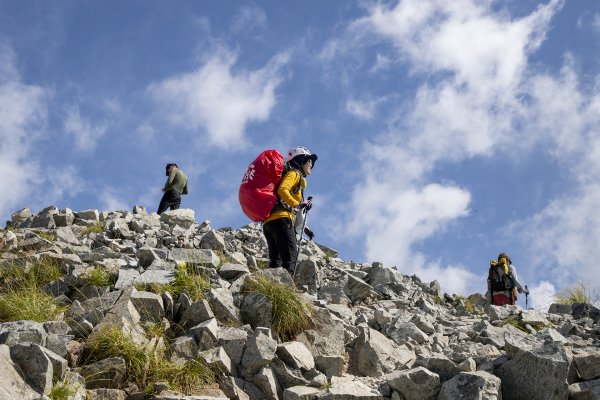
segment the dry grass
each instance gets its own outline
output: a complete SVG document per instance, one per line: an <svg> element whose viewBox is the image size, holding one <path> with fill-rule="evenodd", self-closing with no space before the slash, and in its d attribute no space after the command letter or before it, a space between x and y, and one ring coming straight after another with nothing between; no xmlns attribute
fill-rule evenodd
<svg viewBox="0 0 600 400"><path fill-rule="evenodd" d="M314 308L302 295L296 288L287 285L263 276L254 279L247 284L246 291L260 293L267 297L272 305L273 320L272 325L273 331L283 340L291 340L295 338L297 334L313 326L313 318L315 314Z"/></svg>

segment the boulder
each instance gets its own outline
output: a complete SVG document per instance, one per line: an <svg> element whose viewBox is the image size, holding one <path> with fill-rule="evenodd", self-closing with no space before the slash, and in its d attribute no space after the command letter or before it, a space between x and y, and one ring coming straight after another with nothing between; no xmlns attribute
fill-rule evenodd
<svg viewBox="0 0 600 400"><path fill-rule="evenodd" d="M276 353L278 357L290 367L304 371L312 370L315 366L314 358L308 349L303 343L296 341L288 342L278 345Z"/></svg>
<svg viewBox="0 0 600 400"><path fill-rule="evenodd" d="M356 360L356 368L358 373L363 376L370 376L374 377L383 375L396 370L406 368L415 360L415 356L414 352L402 348L379 332L370 328L362 328L360 334L355 342L354 349L354 356Z"/></svg>
<svg viewBox="0 0 600 400"><path fill-rule="evenodd" d="M520 352L515 352L515 357L505 363L496 370L496 375L502 380L502 396L506 400L526 398L533 400L539 400L552 398L565 400L568 396L567 378L569 369L569 361L562 342L545 342L533 346L533 348L523 347Z"/></svg>
<svg viewBox="0 0 600 400"><path fill-rule="evenodd" d="M241 375L249 380L263 368L268 366L275 356L277 348L277 342L266 334L259 334L248 337L241 361Z"/></svg>
<svg viewBox="0 0 600 400"><path fill-rule="evenodd" d="M423 400L436 399L440 391L441 383L439 376L423 367L418 367L407 370L394 372L386 376L387 383L391 389L401 394L405 400Z"/></svg>
<svg viewBox="0 0 600 400"><path fill-rule="evenodd" d="M36 391L30 384L25 381L19 372L20 368L14 364L11 359L9 347L0 343L0 399L38 400L40 397L40 392ZM44 388L46 386L44 382Z"/></svg>
<svg viewBox="0 0 600 400"><path fill-rule="evenodd" d="M85 378L85 384L87 389L107 388L117 389L123 384L126 371L126 365L124 359L120 357L114 357L101 360L97 362L80 367L75 371Z"/></svg>
<svg viewBox="0 0 600 400"><path fill-rule="evenodd" d="M485 371L477 371L475 372L462 372L442 384L438 400L453 400L457 399L472 400L502 400L501 382L499 378ZM513 397L521 399L529 397ZM547 397L557 399L560 397Z"/></svg>

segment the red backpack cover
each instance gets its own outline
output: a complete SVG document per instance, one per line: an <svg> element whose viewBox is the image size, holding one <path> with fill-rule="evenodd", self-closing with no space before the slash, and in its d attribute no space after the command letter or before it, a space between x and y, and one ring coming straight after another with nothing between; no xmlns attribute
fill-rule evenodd
<svg viewBox="0 0 600 400"><path fill-rule="evenodd" d="M257 222L265 220L269 215L278 199L276 192L279 183L285 168L285 162L282 154L275 150L265 150L249 165L247 170L242 179L238 195L240 204L243 211L251 220Z"/></svg>

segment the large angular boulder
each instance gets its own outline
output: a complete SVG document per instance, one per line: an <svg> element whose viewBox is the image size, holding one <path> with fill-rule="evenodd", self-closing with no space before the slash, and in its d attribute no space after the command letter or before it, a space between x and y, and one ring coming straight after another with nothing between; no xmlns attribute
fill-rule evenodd
<svg viewBox="0 0 600 400"><path fill-rule="evenodd" d="M515 353L515 357L503 364L496 371L496 375L502 380L502 394L504 400L520 399L543 400L552 398L557 399L566 399L568 395L567 379L569 370L569 361L564 346L561 342L545 342L537 345L530 349L525 347L520 351Z"/></svg>
<svg viewBox="0 0 600 400"><path fill-rule="evenodd" d="M358 373L363 376L370 376L374 377L383 375L399 369L407 368L416 358L414 352L404 348L402 348L379 332L370 328L362 328L360 334L355 342L354 349L354 355L356 362L356 368Z"/></svg>
<svg viewBox="0 0 600 400"><path fill-rule="evenodd" d="M40 392L36 391L30 384L25 381L18 371L19 367L15 365L11 359L9 347L0 343L0 399L11 399L36 400L40 398Z"/></svg>
<svg viewBox="0 0 600 400"><path fill-rule="evenodd" d="M259 334L251 336L246 343L241 362L241 375L247 379L251 379L255 375L263 368L268 366L275 356L277 348L277 342L266 334L259 333Z"/></svg>
<svg viewBox="0 0 600 400"><path fill-rule="evenodd" d="M439 376L423 367L418 367L409 370L394 372L386 376L387 382L391 389L402 395L405 400L425 400L436 399L440 391L441 383Z"/></svg>
<svg viewBox="0 0 600 400"><path fill-rule="evenodd" d="M443 383L439 395L438 400L453 400L457 399L470 400L503 400L501 388L501 383L499 378L485 371L476 371L474 372L462 372L458 374L451 379ZM530 398L526 397L514 397L521 399ZM547 397L558 399L561 397Z"/></svg>

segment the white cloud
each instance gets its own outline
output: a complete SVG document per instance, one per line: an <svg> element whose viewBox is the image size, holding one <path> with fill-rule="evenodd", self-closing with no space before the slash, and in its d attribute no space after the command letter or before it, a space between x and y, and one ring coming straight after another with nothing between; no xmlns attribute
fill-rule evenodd
<svg viewBox="0 0 600 400"><path fill-rule="evenodd" d="M346 103L346 110L351 114L355 116L360 119L369 120L373 119L376 113L377 101L372 99L368 100L353 99L349 99Z"/></svg>
<svg viewBox="0 0 600 400"><path fill-rule="evenodd" d="M228 149L243 146L245 139L244 133L246 125L251 122L267 120L276 102L275 91L281 80L279 70L288 61L288 56L284 54L277 55L264 67L255 71L239 70L233 68L237 59L236 55L221 49L195 71L174 77L150 86L149 91L158 105L157 112L162 113L172 123L191 131L201 129L205 130L210 144L219 147Z"/></svg>
<svg viewBox="0 0 600 400"><path fill-rule="evenodd" d="M267 24L267 17L265 11L261 8L254 6L244 6L234 15L230 30L237 33L246 31L261 30L265 28Z"/></svg>
<svg viewBox="0 0 600 400"><path fill-rule="evenodd" d="M111 211L120 210L131 210L133 206L121 195L119 195L117 190L113 188L107 187L101 191L99 197L101 206L101 210Z"/></svg>
<svg viewBox="0 0 600 400"><path fill-rule="evenodd" d="M40 87L21 83L15 64L15 57L10 48L2 46L0 61L0 177L0 215L6 215L15 209L23 207L23 202L32 192L32 186L40 181L40 169L38 163L31 156L31 146L41 135L45 126L47 114L47 93Z"/></svg>
<svg viewBox="0 0 600 400"><path fill-rule="evenodd" d="M474 157L483 157L513 146L523 147L544 139L539 129L534 130L533 138L523 137L522 126L532 126L542 118L529 115L532 105L521 99L533 92L536 85L528 66L528 56L540 46L547 33L552 16L562 7L563 1L553 0L520 19L512 19L505 13L494 13L490 2L429 0L402 0L392 8L379 4L373 7L368 15L351 24L348 46L344 47L339 40L329 42L327 54L341 53L364 43L371 43L373 36L391 43L415 76L435 77L417 88L412 103L408 107L401 125L378 137L366 147L362 170L363 179L356 184L352 200L352 212L347 221L350 233L362 232L365 238L365 257L379 259L428 276L450 276L440 284L465 290L458 281L453 283L451 277L472 278L465 268L450 266L444 267L427 261L412 249L414 245L447 229L453 221L467 215L471 196L468 189L452 184L428 183L429 173L443 161L459 162Z"/></svg>
<svg viewBox="0 0 600 400"><path fill-rule="evenodd" d="M528 307L544 312L548 312L547 311L550 305L555 302L556 290L555 286L551 283L545 280L542 280L537 284L529 288L530 293L528 297Z"/></svg>
<svg viewBox="0 0 600 400"><path fill-rule="evenodd" d="M82 117L78 105L73 105L66 112L65 127L65 131L74 138L75 147L79 150L86 152L93 151L96 147L98 140L106 133L106 127L102 126L95 126L87 119Z"/></svg>

